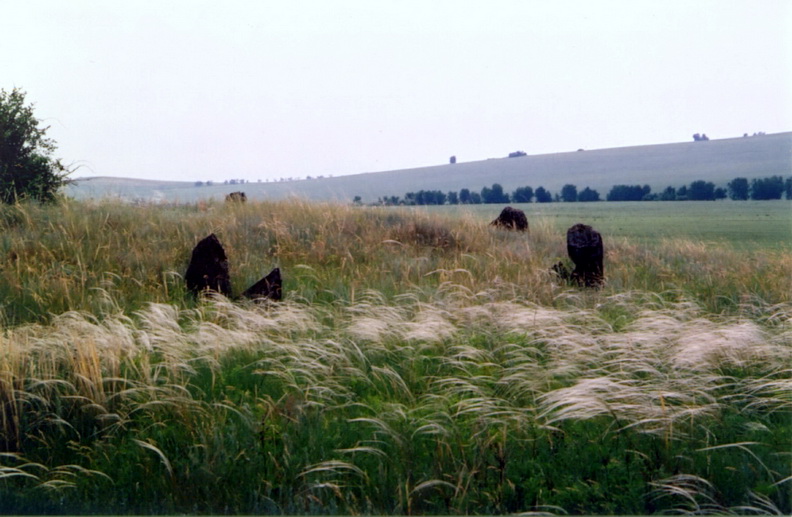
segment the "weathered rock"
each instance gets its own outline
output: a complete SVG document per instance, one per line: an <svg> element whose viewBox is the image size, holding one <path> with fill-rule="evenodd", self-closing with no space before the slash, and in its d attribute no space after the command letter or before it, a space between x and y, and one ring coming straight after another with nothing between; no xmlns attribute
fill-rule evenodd
<svg viewBox="0 0 792 517"><path fill-rule="evenodd" d="M522 210L516 209L510 206L508 206L503 209L498 217L490 223L491 225L511 230L524 231L528 231L528 223L526 215Z"/></svg>
<svg viewBox="0 0 792 517"><path fill-rule="evenodd" d="M211 234L199 242L193 250L190 263L185 274L185 280L188 290L197 295L207 290L219 293L227 297L231 297L231 286L229 274L229 265L224 249L215 235Z"/></svg>
<svg viewBox="0 0 792 517"><path fill-rule="evenodd" d="M279 268L275 268L266 276L242 293L242 296L254 300L266 299L276 301L282 300L282 280Z"/></svg>
<svg viewBox="0 0 792 517"><path fill-rule="evenodd" d="M604 251L601 235L590 226L582 224L576 224L567 230L567 249L569 257L575 263L575 268L571 274L571 280L587 287L600 287L604 280L604 269L603 265Z"/></svg>
<svg viewBox="0 0 792 517"><path fill-rule="evenodd" d="M226 195L225 202L237 202L242 203L246 202L246 196L245 192L239 191L235 192L232 192Z"/></svg>

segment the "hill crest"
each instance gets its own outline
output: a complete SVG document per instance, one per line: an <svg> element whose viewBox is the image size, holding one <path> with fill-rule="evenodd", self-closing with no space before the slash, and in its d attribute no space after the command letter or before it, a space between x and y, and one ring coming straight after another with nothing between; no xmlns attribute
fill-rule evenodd
<svg viewBox="0 0 792 517"><path fill-rule="evenodd" d="M557 193L565 183L575 184L579 189L587 187L598 190L603 197L614 184L647 184L656 192L668 186L679 187L701 179L723 187L735 177L758 178L776 175L787 176L792 172L792 132L758 136L694 142L659 144L501 158L381 172L371 172L326 178L271 183L217 184L197 187L194 182L178 181L137 180L132 178L93 177L76 179L67 189L67 195L80 199L110 197L159 201L190 202L210 198L221 199L227 192L244 189L249 199L275 199L295 196L318 201L349 201L359 195L363 202L373 202L384 196L399 196L420 190L458 191L463 188L476 191L499 182L507 193L521 186L543 187Z"/></svg>

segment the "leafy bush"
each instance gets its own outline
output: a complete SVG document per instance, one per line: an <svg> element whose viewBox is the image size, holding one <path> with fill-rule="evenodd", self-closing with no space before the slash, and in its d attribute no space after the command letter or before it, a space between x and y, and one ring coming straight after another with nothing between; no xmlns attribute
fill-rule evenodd
<svg viewBox="0 0 792 517"><path fill-rule="evenodd" d="M32 106L25 105L25 93L18 89L14 89L10 93L0 89L0 202L11 203L27 198L48 202L54 200L59 189L67 183L66 177L69 172L63 164L51 156L56 147L54 141L46 137L47 128L39 127L40 121L34 117Z"/></svg>

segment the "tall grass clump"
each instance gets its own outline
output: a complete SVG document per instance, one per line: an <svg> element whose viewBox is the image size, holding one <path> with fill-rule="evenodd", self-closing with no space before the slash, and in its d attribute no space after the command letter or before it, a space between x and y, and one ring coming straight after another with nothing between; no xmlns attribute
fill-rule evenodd
<svg viewBox="0 0 792 517"><path fill-rule="evenodd" d="M792 431L792 306L777 274L790 265L788 252L723 253L713 260L738 273L703 262L707 250L687 241L669 241L651 251L625 240L612 242L606 257L607 286L595 292L562 285L546 270L565 253L563 238L543 221L532 222L530 235L498 231L471 217L446 218L421 213L288 202L226 206L221 204L140 207L74 203L59 207L23 205L2 208L4 329L0 338L0 511L7 513L113 513L442 514L527 512L609 514L687 513L790 514L790 446ZM267 306L215 297L196 301L185 294L180 277L195 241L214 231L228 252L236 293L276 265L286 277L285 302ZM751 259L755 272L739 265Z"/></svg>

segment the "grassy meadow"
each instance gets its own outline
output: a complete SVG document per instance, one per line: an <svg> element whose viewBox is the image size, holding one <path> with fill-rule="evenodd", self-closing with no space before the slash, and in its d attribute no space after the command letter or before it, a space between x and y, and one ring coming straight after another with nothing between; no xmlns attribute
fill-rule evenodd
<svg viewBox="0 0 792 517"><path fill-rule="evenodd" d="M784 515L792 512L792 301L789 202L735 203L576 203L574 207L526 205L531 232L517 234L488 226L498 209L439 210L356 207L291 200L228 205L217 202L143 206L69 201L57 206L0 206L0 513L474 514L493 513L596 514L713 513ZM235 294L239 293L277 265L283 271L285 300L273 306L216 298L195 301L181 282L194 244L214 232L227 250ZM564 229L575 221L591 224L604 235L606 286L588 291L561 283L548 269L566 255Z"/></svg>

